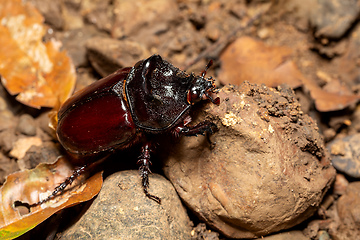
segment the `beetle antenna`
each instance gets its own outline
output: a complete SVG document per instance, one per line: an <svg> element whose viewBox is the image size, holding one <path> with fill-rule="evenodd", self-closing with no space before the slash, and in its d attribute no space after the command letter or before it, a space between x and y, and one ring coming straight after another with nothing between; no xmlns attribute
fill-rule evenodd
<svg viewBox="0 0 360 240"><path fill-rule="evenodd" d="M211 59L208 64L207 64L205 68L202 72L202 77L204 78L208 69L213 65L213 60Z"/></svg>

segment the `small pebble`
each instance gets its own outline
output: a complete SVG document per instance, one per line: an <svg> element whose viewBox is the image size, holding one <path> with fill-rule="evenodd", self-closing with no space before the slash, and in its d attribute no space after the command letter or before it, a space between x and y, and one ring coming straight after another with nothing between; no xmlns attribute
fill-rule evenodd
<svg viewBox="0 0 360 240"><path fill-rule="evenodd" d="M357 182L353 182L349 184L346 190L346 193L339 198L336 205L337 211L339 218L339 222L340 226L338 227L338 231L332 233L334 234L333 239L347 239L352 240L359 239L360 233L359 223L360 221L360 213L359 209L360 201L360 183L358 180Z"/></svg>
<svg viewBox="0 0 360 240"><path fill-rule="evenodd" d="M295 231L297 230L293 231L292 231L280 233L265 237L257 238L260 240L310 240L309 238L304 235L301 231Z"/></svg>
<svg viewBox="0 0 360 240"><path fill-rule="evenodd" d="M0 111L6 110L7 109L7 105L5 101L1 96L0 99Z"/></svg>
<svg viewBox="0 0 360 240"><path fill-rule="evenodd" d="M351 177L360 178L360 133L348 136L341 139L337 139L330 142L327 147L331 154L331 160L333 165L338 171L342 172Z"/></svg>
<svg viewBox="0 0 360 240"><path fill-rule="evenodd" d="M337 174L336 177L334 184L333 191L334 194L341 195L345 194L347 188L349 184L348 180L347 180L343 174Z"/></svg>
<svg viewBox="0 0 360 240"><path fill-rule="evenodd" d="M339 38L343 36L349 29L356 20L358 15L360 11L360 7L357 1L329 0L318 0L316 5L314 5L313 10L311 15L310 13L310 24L316 29L315 34L316 37L322 37L322 44L326 44L329 38Z"/></svg>
<svg viewBox="0 0 360 240"><path fill-rule="evenodd" d="M28 114L24 114L20 116L18 124L16 130L21 133L28 136L35 136L36 134L36 127L35 122L33 117Z"/></svg>
<svg viewBox="0 0 360 240"><path fill-rule="evenodd" d="M6 130L14 127L14 116L11 111L10 111L6 109L1 111L0 112L0 131ZM1 109L1 105L0 107Z"/></svg>
<svg viewBox="0 0 360 240"><path fill-rule="evenodd" d="M321 240L331 240L331 239L330 235L324 230L322 230L318 232L318 239Z"/></svg>

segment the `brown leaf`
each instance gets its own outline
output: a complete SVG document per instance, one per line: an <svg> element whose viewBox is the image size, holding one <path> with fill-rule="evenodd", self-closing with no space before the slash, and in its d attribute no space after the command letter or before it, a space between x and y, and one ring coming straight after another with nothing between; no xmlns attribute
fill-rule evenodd
<svg viewBox="0 0 360 240"><path fill-rule="evenodd" d="M359 101L360 97L359 95L342 95L339 93L334 93L325 91L312 81L308 79L304 78L303 81L304 86L310 91L310 94L312 98L313 98L315 102L315 106L318 111L323 112L334 111L341 110Z"/></svg>
<svg viewBox="0 0 360 240"><path fill-rule="evenodd" d="M24 104L35 108L46 107L54 107L58 102L62 103L72 94L75 83L75 72L74 67L70 59L65 52L59 52L60 43L53 40L46 43L41 42L46 30L43 24L44 19L36 9L29 3L19 0L0 0L0 20L2 24L0 26L0 71L2 83L11 95L17 95L16 99Z"/></svg>
<svg viewBox="0 0 360 240"><path fill-rule="evenodd" d="M30 230L43 221L55 213L64 208L89 200L98 194L102 185L102 173L97 173L83 183L79 184L85 178L81 175L78 180L73 183L68 190L49 201L39 206L29 209L26 208L24 213L17 207L18 203L26 204L33 204L39 201L39 196L45 198L74 171L72 165L67 162L65 158L61 157L54 164L40 164L35 169L22 171L9 175L0 190L1 203L0 204L0 239L12 239Z"/></svg>
<svg viewBox="0 0 360 240"><path fill-rule="evenodd" d="M268 46L261 42L248 37L241 37L225 49L220 58L221 62L221 71L219 75L220 81L224 84L239 84L246 80L250 82L259 84L263 83L271 87L275 87L284 83L288 84L290 87L295 88L300 86L303 76L291 59L292 50L286 47L274 47Z"/></svg>
<svg viewBox="0 0 360 240"><path fill-rule="evenodd" d="M22 159L25 155L28 150L29 150L31 146L40 146L42 145L42 141L41 138L37 137L25 137L19 139L14 143L14 147L13 148L10 152L9 155L18 159Z"/></svg>

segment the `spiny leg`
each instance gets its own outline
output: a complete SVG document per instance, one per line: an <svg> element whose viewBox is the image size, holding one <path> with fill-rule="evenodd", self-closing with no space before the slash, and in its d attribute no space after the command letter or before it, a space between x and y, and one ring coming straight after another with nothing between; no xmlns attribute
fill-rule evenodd
<svg viewBox="0 0 360 240"><path fill-rule="evenodd" d="M86 165L84 165L84 166L76 168L73 172L71 176L70 176L63 182L58 186L55 188L51 195L50 195L46 198L36 203L30 205L30 207L34 207L42 204L54 198L59 193L61 194L65 189L67 186L71 185L74 180L79 176L86 171L88 166Z"/></svg>
<svg viewBox="0 0 360 240"><path fill-rule="evenodd" d="M151 195L148 191L149 184L148 175L151 174L150 166L151 164L150 157L151 149L151 145L150 143L146 143L142 148L142 152L137 163L139 166L139 172L142 179L142 184L144 191L145 195L149 198L155 201L160 204L161 204L161 199L155 195Z"/></svg>
<svg viewBox="0 0 360 240"><path fill-rule="evenodd" d="M215 145L215 143L210 140L210 135L219 130L216 124L210 121L206 120L203 120L205 121L199 123L194 126L189 126L185 125L188 123L178 125L174 130L175 135L178 136L182 135L189 136L206 135L207 139L212 149Z"/></svg>

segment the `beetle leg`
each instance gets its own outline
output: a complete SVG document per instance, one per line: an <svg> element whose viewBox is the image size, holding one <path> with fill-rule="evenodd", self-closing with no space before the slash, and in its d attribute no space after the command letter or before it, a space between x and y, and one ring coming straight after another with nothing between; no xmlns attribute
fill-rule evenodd
<svg viewBox="0 0 360 240"><path fill-rule="evenodd" d="M34 207L42 204L54 198L59 193L61 194L65 189L67 186L71 185L74 180L83 173L87 170L88 166L86 165L84 165L84 166L76 168L73 172L71 176L70 176L63 182L58 186L55 188L51 195L50 195L46 198L36 203L30 205L30 207Z"/></svg>
<svg viewBox="0 0 360 240"><path fill-rule="evenodd" d="M217 125L210 121L206 120L203 120L205 121L199 123L194 126L184 126L184 124L178 126L173 130L179 134L187 136L196 136L200 134L201 135L205 135L205 133L209 133L212 134L217 131L218 131L218 129Z"/></svg>
<svg viewBox="0 0 360 240"><path fill-rule="evenodd" d="M215 146L215 143L211 141L209 136L215 132L219 130L218 129L217 125L210 121L206 120L203 120L205 121L199 123L194 126L186 126L182 124L178 126L174 129L174 135L177 136L182 135L189 136L206 135L209 142L212 148Z"/></svg>
<svg viewBox="0 0 360 240"><path fill-rule="evenodd" d="M150 145L151 147L150 143L146 143L142 148L142 152L137 163L139 166L139 172L142 179L142 184L145 195L149 198L155 201L160 204L161 204L161 199L158 197L154 195L151 195L148 191L149 184L148 175L151 174L150 165L151 165L150 156L151 150Z"/></svg>

